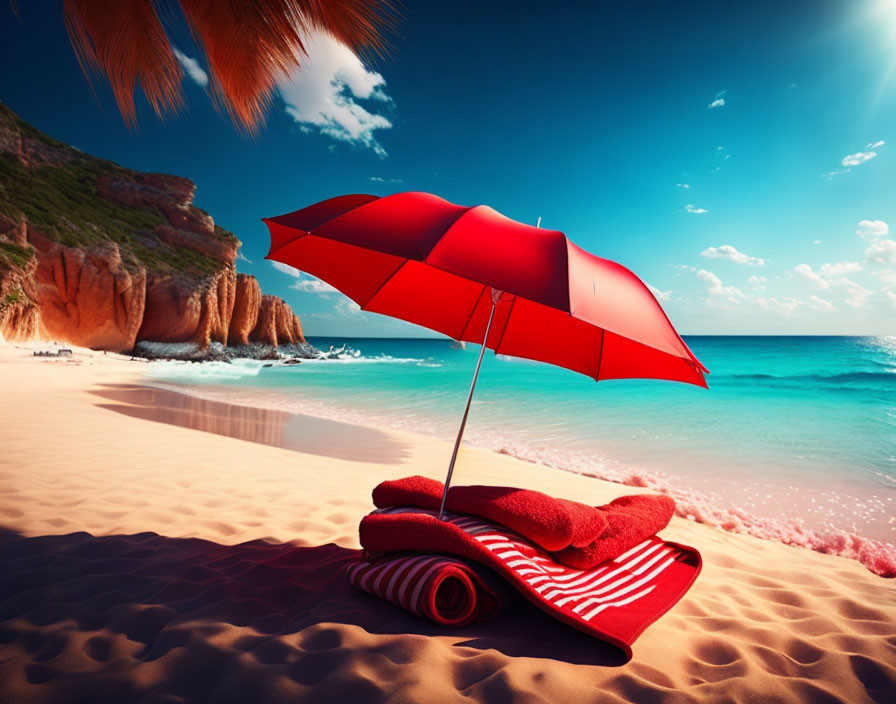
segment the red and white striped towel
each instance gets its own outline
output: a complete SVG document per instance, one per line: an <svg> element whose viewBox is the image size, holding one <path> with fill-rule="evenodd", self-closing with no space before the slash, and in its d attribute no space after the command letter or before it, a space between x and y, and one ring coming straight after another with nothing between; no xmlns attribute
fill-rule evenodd
<svg viewBox="0 0 896 704"><path fill-rule="evenodd" d="M352 585L442 625L458 627L489 618L499 611L501 604L499 598L479 577L470 565L460 560L442 555L400 555L381 558L372 562L359 562L347 567L347 574Z"/></svg>
<svg viewBox="0 0 896 704"><path fill-rule="evenodd" d="M579 570L556 563L539 547L504 527L473 516L446 513L446 521L439 521L436 512L418 508L396 507L373 512L362 520L360 528L361 545L371 553L406 552L450 554L486 565L511 584L534 604L555 618L619 647L631 658L631 645L644 629L672 607L684 594L696 578L701 568L700 554L694 549L653 536L617 557L591 569Z"/></svg>

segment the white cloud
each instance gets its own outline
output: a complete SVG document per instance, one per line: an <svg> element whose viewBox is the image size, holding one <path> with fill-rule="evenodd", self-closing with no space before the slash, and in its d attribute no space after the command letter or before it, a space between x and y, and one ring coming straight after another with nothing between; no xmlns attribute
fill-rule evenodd
<svg viewBox="0 0 896 704"><path fill-rule="evenodd" d="M830 287L830 283L818 273L814 271L810 265L802 263L794 267L794 272L823 289L826 289Z"/></svg>
<svg viewBox="0 0 896 704"><path fill-rule="evenodd" d="M863 220L858 223L856 234L861 237L867 239L871 239L885 236L889 234L889 228L887 222L880 220Z"/></svg>
<svg viewBox="0 0 896 704"><path fill-rule="evenodd" d="M374 137L374 130L390 129L393 125L387 118L360 105L356 100L376 100L386 104L392 101L384 91L385 81L381 74L367 70L355 54L347 47L328 34L319 33L305 39L306 57L302 57L299 68L277 80L277 87L286 105L286 112L307 131L317 130L335 139L371 148L381 157L387 153Z"/></svg>
<svg viewBox="0 0 896 704"><path fill-rule="evenodd" d="M725 286L719 278L713 273L703 269L699 269L696 274L699 279L707 284L707 293L711 296L718 296L726 298L730 303L738 303L741 299L745 298L745 294L739 289L733 286Z"/></svg>
<svg viewBox="0 0 896 704"><path fill-rule="evenodd" d="M896 309L896 291L889 290L885 292L889 304L891 308Z"/></svg>
<svg viewBox="0 0 896 704"><path fill-rule="evenodd" d="M680 264L672 264L672 268L679 270L690 272L692 273L696 271L696 267L690 265Z"/></svg>
<svg viewBox="0 0 896 704"><path fill-rule="evenodd" d="M735 262L743 264L761 266L765 265L765 260L762 258L750 256L737 250L736 248L730 245L723 245L719 247L707 247L700 255L709 258L722 258L729 259Z"/></svg>
<svg viewBox="0 0 896 704"><path fill-rule="evenodd" d="M662 291L651 285L645 282L648 288L659 301L665 301L669 300L673 291L671 290L666 291Z"/></svg>
<svg viewBox="0 0 896 704"><path fill-rule="evenodd" d="M334 305L334 311L338 316L345 317L352 317L358 315L361 311L360 305L348 297L343 297Z"/></svg>
<svg viewBox="0 0 896 704"><path fill-rule="evenodd" d="M384 183L402 183L404 179L398 178L384 178L375 176L371 176L369 180L373 182Z"/></svg>
<svg viewBox="0 0 896 704"><path fill-rule="evenodd" d="M817 240L813 240L813 244L815 245L819 245L823 243L823 241L821 240L815 239Z"/></svg>
<svg viewBox="0 0 896 704"><path fill-rule="evenodd" d="M845 302L852 307L861 307L872 292L860 284L842 275L861 270L861 265L856 262L840 262L833 264L823 264L818 271L813 270L808 264L798 264L793 271L823 290L840 289L845 293Z"/></svg>
<svg viewBox="0 0 896 704"><path fill-rule="evenodd" d="M196 60L184 54L176 48L173 48L173 52L177 60L184 70L187 75L197 84L203 87L207 86L209 82L208 76Z"/></svg>
<svg viewBox="0 0 896 704"><path fill-rule="evenodd" d="M814 294L809 297L811 307L816 309L821 310L831 311L835 309L833 305L828 301Z"/></svg>
<svg viewBox="0 0 896 704"><path fill-rule="evenodd" d="M330 322L336 321L337 322L343 321L347 318L361 319L362 315L360 306L347 296L343 296L333 304L333 309L324 313L314 313L304 316L303 320L305 319ZM399 323L403 321L391 320L387 324Z"/></svg>
<svg viewBox="0 0 896 704"><path fill-rule="evenodd" d="M302 276L302 273L297 269L293 267L278 261L270 260L269 261L273 268L285 274L298 278Z"/></svg>
<svg viewBox="0 0 896 704"><path fill-rule="evenodd" d="M896 268L885 268L872 273L873 275L880 280L883 285L881 292L887 305L896 311Z"/></svg>
<svg viewBox="0 0 896 704"><path fill-rule="evenodd" d="M765 286L763 285L768 279L764 276L752 275L747 279L747 283L750 284L753 289L759 291L765 290Z"/></svg>
<svg viewBox="0 0 896 704"><path fill-rule="evenodd" d="M896 264L896 241L888 239L882 239L872 243L865 253L867 260L881 264Z"/></svg>
<svg viewBox="0 0 896 704"><path fill-rule="evenodd" d="M847 279L843 279L841 285L845 287L847 295L845 302L849 305L856 308L862 307L865 301L874 292L855 282Z"/></svg>
<svg viewBox="0 0 896 704"><path fill-rule="evenodd" d="M844 166L848 167L857 166L876 157L877 153L874 151L869 151L865 152L858 152L851 154L849 154L842 158L841 163Z"/></svg>
<svg viewBox="0 0 896 704"><path fill-rule="evenodd" d="M246 257L241 250L238 250L236 257L237 260L252 264L253 262Z"/></svg>
<svg viewBox="0 0 896 704"><path fill-rule="evenodd" d="M835 263L825 263L820 268L821 275L829 279L841 276L848 273L854 273L862 270L862 264L858 262L842 261Z"/></svg>
<svg viewBox="0 0 896 704"><path fill-rule="evenodd" d="M871 273L872 275L878 278L884 285L884 290L889 290L891 289L896 290L896 269L882 269Z"/></svg>
<svg viewBox="0 0 896 704"><path fill-rule="evenodd" d="M313 277L302 278L289 286L290 289L322 295L326 295L339 292L336 288L325 282Z"/></svg>
<svg viewBox="0 0 896 704"><path fill-rule="evenodd" d="M339 290L329 284L309 275L305 275L299 270L291 266L278 261L269 260L271 265L277 270L294 278L299 279L288 287L291 289L311 293L323 295L338 293Z"/></svg>
<svg viewBox="0 0 896 704"><path fill-rule="evenodd" d="M691 204L686 204L685 209L688 213L699 214L705 214L709 211L703 208L698 208Z"/></svg>
<svg viewBox="0 0 896 704"><path fill-rule="evenodd" d="M852 168L873 159L878 155L875 150L885 145L884 139L866 144L867 151L860 151L852 154L848 154L841 159L841 163L844 168L832 171L822 174L823 178L830 180L837 175L850 172Z"/></svg>
<svg viewBox="0 0 896 704"><path fill-rule="evenodd" d="M769 311L784 315L789 315L804 304L803 301L790 297L785 297L780 299L773 297L758 299L757 302L761 307Z"/></svg>
<svg viewBox="0 0 896 704"><path fill-rule="evenodd" d="M722 90L715 95L714 99L708 106L709 109L715 109L723 107L726 104L723 96L726 94L727 90Z"/></svg>
<svg viewBox="0 0 896 704"><path fill-rule="evenodd" d="M676 186L685 189L690 189L691 185L687 183L677 183Z"/></svg>

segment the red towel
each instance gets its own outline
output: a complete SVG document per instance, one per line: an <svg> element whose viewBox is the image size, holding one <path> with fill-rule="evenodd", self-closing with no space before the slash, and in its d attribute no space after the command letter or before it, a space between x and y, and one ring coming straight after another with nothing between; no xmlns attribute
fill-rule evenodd
<svg viewBox="0 0 896 704"><path fill-rule="evenodd" d="M588 569L622 553L663 529L671 519L676 505L670 497L659 495L636 495L621 497L604 506L592 507L573 501L553 498L537 491L491 486L455 486L448 489L446 510L482 517L509 528L548 551L557 562L579 569ZM442 482L420 476L414 476L403 479L383 482L373 490L373 502L378 507L412 506L438 511L443 489Z"/></svg>
<svg viewBox="0 0 896 704"><path fill-rule="evenodd" d="M571 547L551 553L553 558L558 562L579 569L588 569L617 556L658 532L667 526L675 510L675 503L669 496L641 494L620 497L605 505L594 509L603 513L608 525L607 531L596 540L583 547Z"/></svg>
<svg viewBox="0 0 896 704"><path fill-rule="evenodd" d="M684 594L696 578L701 568L700 554L692 548L650 537L614 559L590 570L578 570L560 565L538 546L504 527L472 516L446 513L446 521L439 521L437 510L399 507L375 511L363 519L360 526L361 545L373 554L395 552L442 553L478 562L492 569L538 607L555 618L618 647L630 658L632 644L642 631L672 607Z"/></svg>
<svg viewBox="0 0 896 704"><path fill-rule="evenodd" d="M468 563L441 555L390 555L371 562L360 561L349 566L346 571L352 585L442 625L459 627L494 616L501 608L501 600L485 583Z"/></svg>
<svg viewBox="0 0 896 704"><path fill-rule="evenodd" d="M449 488L445 509L454 512L476 515L504 525L548 550L561 550L571 546L580 547L589 545L607 530L607 522L601 513L593 508L577 502L554 498L540 492L507 487L485 486L454 486ZM373 490L373 503L379 508L398 506L413 506L439 511L444 484L439 481L420 476L413 476L402 479L383 482Z"/></svg>

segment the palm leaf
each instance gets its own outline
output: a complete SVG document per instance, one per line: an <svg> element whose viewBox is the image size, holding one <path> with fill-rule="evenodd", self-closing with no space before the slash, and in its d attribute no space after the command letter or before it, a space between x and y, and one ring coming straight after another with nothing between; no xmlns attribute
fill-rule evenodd
<svg viewBox="0 0 896 704"><path fill-rule="evenodd" d="M217 104L228 112L236 123L252 132L263 122L278 75L297 69L306 55L302 38L313 32L327 32L355 51L384 51L383 31L395 27L395 15L391 0L176 0L196 42L205 55L211 81L212 94ZM85 74L92 69L107 78L126 124L137 125L134 93L138 85L159 117L182 106L180 82L182 74L154 0L64 0L64 17L71 40Z"/></svg>

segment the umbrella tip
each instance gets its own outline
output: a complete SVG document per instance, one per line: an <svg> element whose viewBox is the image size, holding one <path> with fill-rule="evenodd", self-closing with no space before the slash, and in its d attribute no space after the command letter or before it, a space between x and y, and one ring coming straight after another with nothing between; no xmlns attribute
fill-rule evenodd
<svg viewBox="0 0 896 704"><path fill-rule="evenodd" d="M542 218L540 215L537 219L537 221L535 226L536 228L540 228Z"/></svg>

